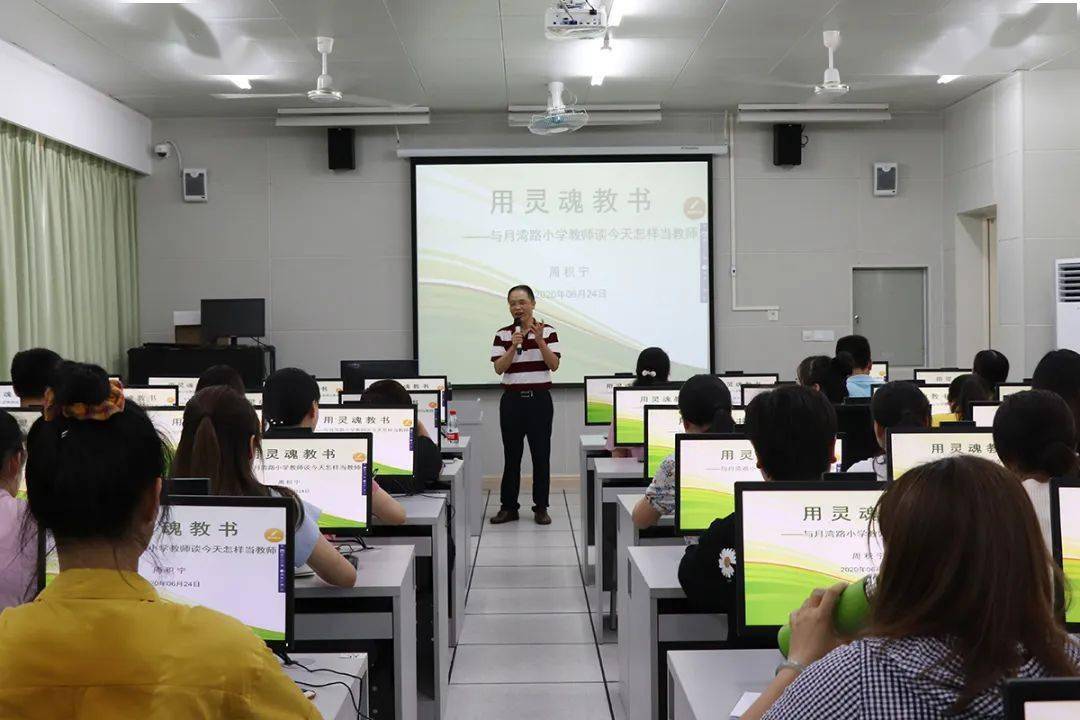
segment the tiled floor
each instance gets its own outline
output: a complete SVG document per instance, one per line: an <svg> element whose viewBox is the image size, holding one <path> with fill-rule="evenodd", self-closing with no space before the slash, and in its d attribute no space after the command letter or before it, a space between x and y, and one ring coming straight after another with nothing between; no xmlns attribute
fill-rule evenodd
<svg viewBox="0 0 1080 720"><path fill-rule="evenodd" d="M573 526L579 514L578 495L552 492L552 526L537 526L528 511L530 500L522 499L523 513L520 521L493 526L485 522L475 557L462 636L452 664L446 720L550 720L621 720L623 715L617 689L615 646L598 647L589 618L586 597L577 560L576 543L581 542L580 529ZM488 498L486 517L498 512L498 496Z"/></svg>

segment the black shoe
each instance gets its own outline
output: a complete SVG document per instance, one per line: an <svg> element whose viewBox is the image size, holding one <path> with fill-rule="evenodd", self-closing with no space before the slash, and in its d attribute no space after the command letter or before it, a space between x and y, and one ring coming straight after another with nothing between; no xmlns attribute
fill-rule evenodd
<svg viewBox="0 0 1080 720"><path fill-rule="evenodd" d="M550 525L552 521L550 516L545 509L539 509L534 511L534 518L537 525Z"/></svg>
<svg viewBox="0 0 1080 720"><path fill-rule="evenodd" d="M501 524L512 521L517 521L519 518L519 514L517 510L513 510L501 509L496 515L490 519L490 524Z"/></svg>

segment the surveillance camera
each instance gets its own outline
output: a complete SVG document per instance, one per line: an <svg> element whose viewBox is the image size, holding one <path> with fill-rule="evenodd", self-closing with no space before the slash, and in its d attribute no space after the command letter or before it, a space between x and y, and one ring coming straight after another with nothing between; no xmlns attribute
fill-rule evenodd
<svg viewBox="0 0 1080 720"><path fill-rule="evenodd" d="M172 148L170 143L165 142L155 144L154 148L154 152L157 158L162 159L167 159L171 154Z"/></svg>

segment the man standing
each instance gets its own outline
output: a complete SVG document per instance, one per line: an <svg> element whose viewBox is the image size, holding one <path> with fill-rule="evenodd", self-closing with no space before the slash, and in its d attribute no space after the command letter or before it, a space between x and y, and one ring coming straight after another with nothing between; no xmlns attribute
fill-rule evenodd
<svg viewBox="0 0 1080 720"><path fill-rule="evenodd" d="M500 404L500 422L504 451L504 471L501 483L501 509L491 522L497 524L518 520L521 461L524 447L524 439L528 438L533 468L533 510L536 523L546 526L552 522L548 512L550 480L550 445L552 430L553 404L550 392L552 372L558 369L561 357L556 329L534 319L535 295L528 285L517 285L509 291L507 300L514 323L498 330L494 339L491 357L496 373L502 376L503 394Z"/></svg>

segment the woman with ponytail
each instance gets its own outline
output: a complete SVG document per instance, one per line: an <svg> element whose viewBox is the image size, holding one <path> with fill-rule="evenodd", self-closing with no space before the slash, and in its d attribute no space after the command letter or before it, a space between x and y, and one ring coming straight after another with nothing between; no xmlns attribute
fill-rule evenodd
<svg viewBox="0 0 1080 720"><path fill-rule="evenodd" d="M856 473L875 473L879 481L886 481L888 477L887 460L885 453L887 432L891 429L914 428L928 428L931 424L931 407L924 393L913 382L895 381L883 385L874 393L871 404L874 431L881 453L877 456L860 461L848 468L847 472Z"/></svg>
<svg viewBox="0 0 1080 720"><path fill-rule="evenodd" d="M716 433L732 433L734 428L730 391L720 379L713 375L702 374L693 377L682 385L679 395L679 408L684 430L689 434ZM670 455L662 461L656 476L646 490L645 495L635 506L632 515L635 525L642 529L655 525L663 515L674 513L675 493L674 485L675 463L674 455Z"/></svg>
<svg viewBox="0 0 1080 720"><path fill-rule="evenodd" d="M325 582L340 587L353 587L356 580L356 570L320 533L317 523L321 510L301 500L289 488L264 486L255 476L253 464L261 452L261 433L258 418L253 408L243 395L226 386L210 386L196 393L185 408L183 430L171 468L172 477L205 477L210 479L212 494L230 496L274 496L290 498L296 506L298 518L295 535L294 561L296 566L307 565Z"/></svg>
<svg viewBox="0 0 1080 720"><path fill-rule="evenodd" d="M640 352L637 360L634 379L632 387L662 386L669 383L670 367L670 360L665 351L658 347L649 347ZM614 443L614 423L608 427L606 449L616 458L626 458L631 457L640 461L644 459L644 448L615 448Z"/></svg>
<svg viewBox="0 0 1080 720"><path fill-rule="evenodd" d="M824 355L807 357L799 365L797 369L797 376L798 384L820 390L833 404L841 404L848 396L847 379L853 375L855 366L855 361L849 353L841 351L833 358Z"/></svg>
<svg viewBox="0 0 1080 720"><path fill-rule="evenodd" d="M1071 411L1063 399L1055 393L1044 390L1033 390L1007 396L1000 406L994 418L993 433L997 453L1003 464L1019 477L1034 507L1047 547L1051 547L1050 498L1050 478L1076 478L1080 469L1080 462L1076 453L1077 432Z"/></svg>
<svg viewBox="0 0 1080 720"><path fill-rule="evenodd" d="M265 643L240 621L204 607L163 601L154 587L138 573L139 560L151 542L158 522L163 470L163 443L147 415L136 403L126 400L119 382L111 381L100 367L67 362L60 366L46 395L43 417L29 431L26 471L30 514L36 526L54 537L61 571L34 601L2 612L0 623L0 717L39 720L55 718L115 718L221 720L236 718L318 718L318 712L283 671Z"/></svg>

